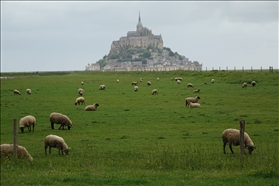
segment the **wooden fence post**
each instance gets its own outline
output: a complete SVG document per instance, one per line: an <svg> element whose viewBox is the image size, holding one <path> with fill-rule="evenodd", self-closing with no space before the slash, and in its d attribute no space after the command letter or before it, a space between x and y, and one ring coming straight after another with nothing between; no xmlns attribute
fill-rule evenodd
<svg viewBox="0 0 279 186"><path fill-rule="evenodd" d="M17 132L18 134L17 129L17 119L14 119L13 122L13 132L14 130L13 139L14 150L13 154L14 152L14 157L18 158L17 157L17 151L18 147Z"/></svg>
<svg viewBox="0 0 279 186"><path fill-rule="evenodd" d="M243 166L244 160L245 151L244 138L245 124L245 120L240 120L240 151L241 159L240 157L241 161L241 165Z"/></svg>

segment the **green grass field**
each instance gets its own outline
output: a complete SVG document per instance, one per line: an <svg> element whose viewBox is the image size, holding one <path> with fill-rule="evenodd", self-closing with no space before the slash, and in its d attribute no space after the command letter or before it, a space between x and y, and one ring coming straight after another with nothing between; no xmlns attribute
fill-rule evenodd
<svg viewBox="0 0 279 186"><path fill-rule="evenodd" d="M27 115L34 115L38 121L34 132L28 132L27 128L23 134L18 128L18 144L24 146L33 157L33 162L21 159L10 157L1 158L1 185L137 185L251 185L255 186L268 185L277 185L279 177L278 165L278 138L279 134L278 117L278 92L279 77L278 71L271 72L263 71L244 72L238 71L173 71L169 72L90 72L32 73L2 73L1 76L14 77L7 79L1 79L1 143L13 143L13 118L18 120ZM256 147L252 155L246 154L242 162L240 158L240 146L233 147L235 153L232 155L227 145L227 154L223 154L223 146L221 137L222 131L228 128L234 128L239 129L239 120L246 120L245 130L250 136ZM52 154L46 157L44 153L44 138L51 133L62 137L71 149L69 155L58 155L58 149L52 149ZM55 130L51 129L49 118L50 112L59 112L68 116L73 122L72 130L58 130L60 125L55 124ZM185 97L192 97L200 95L201 108L192 109L185 107ZM74 105L75 99L79 96L77 92L78 88L84 89L85 105L78 105ZM88 112L84 111L85 106L94 103L100 104L96 112ZM139 92L134 92L131 81L138 81ZM175 77L183 77L180 85L171 79ZM21 95L13 95L13 89L21 90ZM98 90L100 84L106 84L106 90ZM27 95L25 91L28 88L32 89L32 95ZM158 95L151 95L151 91L158 88ZM248 88L240 88L245 80L248 84ZM254 79L258 83L254 88L250 84ZM192 83L196 88L187 88L187 83ZM201 89L200 93L193 93L193 89ZM215 78L215 84L210 83L211 78ZM147 80L152 82L151 86L146 85ZM139 78L143 78L143 83L139 82ZM116 83L116 79L120 79L120 83ZM86 81L83 86L80 81Z"/></svg>

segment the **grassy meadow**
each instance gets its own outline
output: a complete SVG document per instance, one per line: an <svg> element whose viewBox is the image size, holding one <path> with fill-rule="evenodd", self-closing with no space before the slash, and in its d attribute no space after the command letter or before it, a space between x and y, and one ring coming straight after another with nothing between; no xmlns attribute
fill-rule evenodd
<svg viewBox="0 0 279 186"><path fill-rule="evenodd" d="M80 185L190 185L251 185L255 186L268 185L277 185L279 177L278 146L279 127L278 113L279 77L278 71L269 72L251 71L172 71L168 72L102 72L4 73L0 75L14 78L1 79L1 143L13 143L13 118L19 119L27 115L35 115L37 122L34 132L29 132L26 127L23 134L18 128L18 144L25 147L33 158L33 162L21 159L10 157L1 158L1 185ZM239 120L246 120L245 130L250 136L254 143L256 148L251 155L246 154L242 162L240 158L240 146L233 147L234 155L230 152L228 144L224 155L221 135L223 130L230 128L239 129ZM58 149L52 148L52 155L44 155L44 138L50 134L54 134L62 137L71 149L68 156L58 155ZM49 118L50 112L59 112L68 116L73 122L72 130L58 130L60 125L55 124L55 130L51 129ZM185 97L193 97L199 95L201 108L191 109L185 106ZM74 105L75 99L79 96L77 91L79 87L84 89L85 105ZM88 112L84 111L85 106L94 103L100 104L96 112ZM137 93L133 90L132 81L138 81L139 89ZM180 85L171 79L175 77L183 77ZM21 95L13 95L13 89L21 90ZM106 90L98 90L100 84L106 84ZM27 95L25 91L28 88L32 89L32 95ZM158 95L151 95L151 91L158 88ZM240 88L245 80L248 84L248 88ZM253 79L258 83L255 87L250 86ZM187 83L192 83L196 88L187 88ZM200 89L200 93L193 93L193 89ZM210 84L211 78L215 78L215 84ZM152 85L147 87L146 81L151 81ZM139 78L143 78L143 83L139 82ZM121 81L116 84L116 78ZM81 86L81 80L86 83Z"/></svg>

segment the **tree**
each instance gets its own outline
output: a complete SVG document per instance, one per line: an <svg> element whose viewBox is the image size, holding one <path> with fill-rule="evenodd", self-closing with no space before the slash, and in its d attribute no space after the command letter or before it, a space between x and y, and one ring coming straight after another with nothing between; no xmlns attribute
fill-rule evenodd
<svg viewBox="0 0 279 186"><path fill-rule="evenodd" d="M101 59L97 62L95 62L99 64L101 69L106 65L106 61L103 59Z"/></svg>

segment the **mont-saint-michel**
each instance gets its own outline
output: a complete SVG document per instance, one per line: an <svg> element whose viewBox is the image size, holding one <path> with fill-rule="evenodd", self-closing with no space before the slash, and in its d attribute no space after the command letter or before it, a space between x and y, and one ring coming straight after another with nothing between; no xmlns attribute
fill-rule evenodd
<svg viewBox="0 0 279 186"><path fill-rule="evenodd" d="M121 37L119 40L112 42L110 50L108 55L106 55L101 59L95 63L89 64L85 67L85 71L96 71L100 70L107 71L160 71L183 70L202 70L202 65L197 61L191 61L184 56L172 51L169 47L164 47L163 42L163 37L160 35L154 35L151 30L143 26L140 15L139 14L138 21L136 27L136 31L128 31L126 36Z"/></svg>

